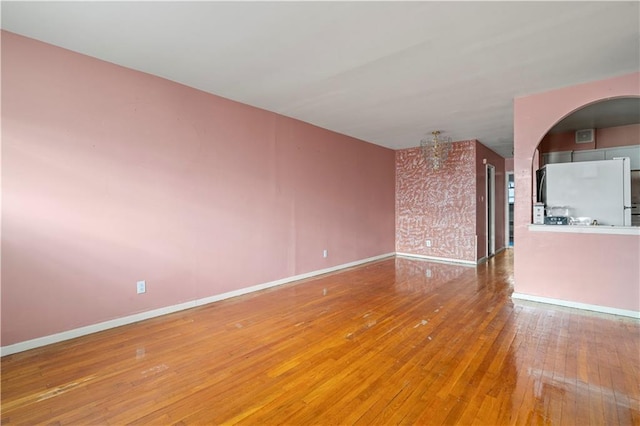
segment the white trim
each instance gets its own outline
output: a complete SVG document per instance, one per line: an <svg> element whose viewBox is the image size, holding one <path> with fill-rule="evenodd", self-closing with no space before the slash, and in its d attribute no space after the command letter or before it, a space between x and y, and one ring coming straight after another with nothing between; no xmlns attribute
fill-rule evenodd
<svg viewBox="0 0 640 426"><path fill-rule="evenodd" d="M513 176L515 184L515 175L513 171L505 171L505 230L505 234L504 243L505 247L509 247L510 234L510 230L509 221L511 215L509 213L509 175ZM514 212L515 215L515 209Z"/></svg>
<svg viewBox="0 0 640 426"><path fill-rule="evenodd" d="M569 225L541 225L531 224L527 226L529 231L559 233L573 233L596 234L621 235L640 235L640 227L636 226L635 227L615 226L591 226Z"/></svg>
<svg viewBox="0 0 640 426"><path fill-rule="evenodd" d="M604 313L640 319L640 311L627 310L597 305L587 304L583 303L550 298L514 292L511 297L517 299L562 306L567 307Z"/></svg>
<svg viewBox="0 0 640 426"><path fill-rule="evenodd" d="M485 198L484 202L485 206L485 233L486 237L485 252L487 259L496 255L496 231L495 227L496 221L496 212L495 201L496 195L495 186L496 180L495 176L496 170L495 166L491 163L485 162ZM489 169L493 170L490 175Z"/></svg>
<svg viewBox="0 0 640 426"><path fill-rule="evenodd" d="M386 258L394 256L394 252L377 256L336 266L310 272L266 283L240 289L229 292L200 299L195 301L196 306L199 306L238 296L293 282L336 271Z"/></svg>
<svg viewBox="0 0 640 426"><path fill-rule="evenodd" d="M475 254L476 264L480 264L480 260L478 258L478 237L477 233L474 237L474 246Z"/></svg>
<svg viewBox="0 0 640 426"><path fill-rule="evenodd" d="M348 263L290 277L229 292L187 302L135 314L70 330L9 345L0 348L0 356L4 356L71 339L117 327L176 312L257 291L316 276L394 256L393 252Z"/></svg>
<svg viewBox="0 0 640 426"><path fill-rule="evenodd" d="M489 259L489 258L485 256L477 260L477 263L478 265L488 261ZM496 256L506 249L508 247L502 247L498 249L497 248L496 252L492 257Z"/></svg>
<svg viewBox="0 0 640 426"><path fill-rule="evenodd" d="M0 355L3 356L67 340L133 323L183 310L192 308L196 306L195 301L191 301L184 303L161 308L111 320L90 325L22 342L6 346L0 347Z"/></svg>
<svg viewBox="0 0 640 426"><path fill-rule="evenodd" d="M432 261L450 263L458 263L466 265L471 265L475 266L477 262L473 261L456 259L445 258L415 254L397 252L396 255L402 257L407 257L418 258Z"/></svg>

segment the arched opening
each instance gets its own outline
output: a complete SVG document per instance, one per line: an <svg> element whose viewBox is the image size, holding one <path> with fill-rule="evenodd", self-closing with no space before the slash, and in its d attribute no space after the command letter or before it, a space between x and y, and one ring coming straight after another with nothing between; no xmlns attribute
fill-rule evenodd
<svg viewBox="0 0 640 426"><path fill-rule="evenodd" d="M597 224L628 226L640 226L640 96L628 96L592 102L576 109L559 120L550 128L535 147L531 162L531 187L534 205L531 223L538 224ZM629 158L626 175L618 177L618 169L623 170L623 164L615 165L616 171L609 177L604 177L603 171L596 172L596 167L614 167L613 163L577 164L566 166L547 166L551 164L579 163L611 160L624 157ZM552 170L555 177L554 200L549 200L547 196L549 189L548 181ZM598 180L579 179L571 174L600 173ZM611 207L605 212L602 204L604 197L617 207ZM585 187L580 196L580 185ZM606 184L602 179L610 179Z"/></svg>
<svg viewBox="0 0 640 426"><path fill-rule="evenodd" d="M540 143L555 125L578 110L595 103L623 98L640 97L639 72L587 83L514 99L514 167L516 187L515 198L515 236L517 243L514 255L514 297L625 315L640 317L640 276L636 267L640 254L640 227L568 226L549 226L531 225L532 209L534 200L532 167L539 159L534 159Z"/></svg>

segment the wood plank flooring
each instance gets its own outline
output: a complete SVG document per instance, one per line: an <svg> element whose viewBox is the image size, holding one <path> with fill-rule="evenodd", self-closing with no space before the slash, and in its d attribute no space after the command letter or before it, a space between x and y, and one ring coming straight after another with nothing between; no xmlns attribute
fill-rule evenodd
<svg viewBox="0 0 640 426"><path fill-rule="evenodd" d="M640 425L640 322L632 319L537 304L512 302L512 253L509 249L477 268L394 257L355 268L161 317L2 358L1 424L153 424L318 424L322 425L355 424L482 424Z"/></svg>

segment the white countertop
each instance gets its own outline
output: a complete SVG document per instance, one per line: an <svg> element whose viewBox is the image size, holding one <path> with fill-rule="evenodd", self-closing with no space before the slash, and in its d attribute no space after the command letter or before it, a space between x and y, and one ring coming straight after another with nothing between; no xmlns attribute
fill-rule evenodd
<svg viewBox="0 0 640 426"><path fill-rule="evenodd" d="M636 226L602 226L598 225L594 226L586 225L539 225L531 224L527 227L530 231L541 232L570 233L604 234L615 235L640 235L640 227Z"/></svg>

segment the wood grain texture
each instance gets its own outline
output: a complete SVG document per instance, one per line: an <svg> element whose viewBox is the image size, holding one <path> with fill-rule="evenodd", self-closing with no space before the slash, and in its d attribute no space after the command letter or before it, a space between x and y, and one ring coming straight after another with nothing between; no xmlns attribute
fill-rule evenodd
<svg viewBox="0 0 640 426"><path fill-rule="evenodd" d="M161 317L2 358L2 424L430 424L565 424L569 425L640 424L640 324L636 320L538 304L512 302L512 251L506 251L477 268L401 258L383 260L351 269Z"/></svg>

